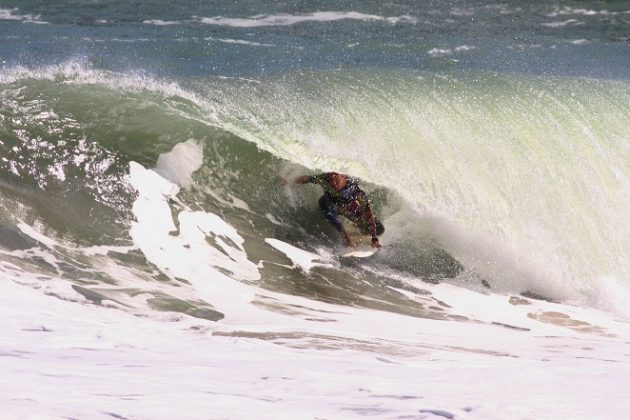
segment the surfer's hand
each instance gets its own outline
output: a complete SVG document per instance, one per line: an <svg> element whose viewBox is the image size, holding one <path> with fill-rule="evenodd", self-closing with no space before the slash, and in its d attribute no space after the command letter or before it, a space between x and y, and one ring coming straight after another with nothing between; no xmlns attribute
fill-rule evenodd
<svg viewBox="0 0 630 420"><path fill-rule="evenodd" d="M379 242L378 238L376 237L372 237L371 242L372 247L379 248L383 247L382 246Z"/></svg>
<svg viewBox="0 0 630 420"><path fill-rule="evenodd" d="M287 186L289 183L287 179L281 176L279 176L279 182L281 186Z"/></svg>

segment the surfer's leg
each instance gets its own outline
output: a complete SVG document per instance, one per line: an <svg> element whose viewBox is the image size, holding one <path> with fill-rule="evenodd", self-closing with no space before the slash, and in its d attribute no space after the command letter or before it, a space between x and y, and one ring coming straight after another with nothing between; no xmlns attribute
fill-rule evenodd
<svg viewBox="0 0 630 420"><path fill-rule="evenodd" d="M362 219L357 220L352 220L359 228L361 233L367 235L371 235L371 227L369 221ZM376 226L376 235L379 236L383 234L385 229L382 223L377 218L375 222Z"/></svg>
<svg viewBox="0 0 630 420"><path fill-rule="evenodd" d="M334 227L340 232L344 233L344 229L339 217L336 206L332 201L327 195L323 195L319 200L319 205L321 209L325 216Z"/></svg>

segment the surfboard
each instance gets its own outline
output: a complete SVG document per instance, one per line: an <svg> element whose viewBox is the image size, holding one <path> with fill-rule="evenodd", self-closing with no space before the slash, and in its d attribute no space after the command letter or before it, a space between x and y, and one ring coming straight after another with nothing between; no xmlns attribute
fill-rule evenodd
<svg viewBox="0 0 630 420"><path fill-rule="evenodd" d="M375 254L379 250L376 248L369 248L361 246L362 247L351 247L345 248L346 252L341 254L341 257L348 258L364 258L369 257Z"/></svg>
<svg viewBox="0 0 630 420"><path fill-rule="evenodd" d="M371 256L378 252L378 248L371 247L371 236L363 234L356 226L348 221L344 218L342 222L356 246L352 247L344 247L340 251L340 256L346 258L366 258Z"/></svg>

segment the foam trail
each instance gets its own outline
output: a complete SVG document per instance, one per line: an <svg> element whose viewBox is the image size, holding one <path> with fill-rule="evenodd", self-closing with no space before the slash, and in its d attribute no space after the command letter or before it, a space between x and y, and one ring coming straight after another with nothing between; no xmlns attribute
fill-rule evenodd
<svg viewBox="0 0 630 420"><path fill-rule="evenodd" d="M168 202L168 197L175 197L179 189L176 185L136 163L132 162L130 166L129 182L138 190L138 197L133 206L133 211L137 219L131 228L130 234L135 244L149 260L174 279L179 278L185 279L193 284L200 298L217 304L218 309L243 316L252 309L248 302L253 298L254 290L226 275L226 271L241 279L256 280L260 278L257 267L248 260L242 248L243 239L236 231L217 216L210 213L182 211L178 216L179 228L175 225ZM206 240L206 236L214 237L218 247L210 246ZM229 238L231 245L221 238Z"/></svg>
<svg viewBox="0 0 630 420"><path fill-rule="evenodd" d="M303 270L307 272L316 266L331 266L331 264L321 263L322 256L301 249L274 238L265 238L265 242L282 252L293 261L294 265L299 267Z"/></svg>

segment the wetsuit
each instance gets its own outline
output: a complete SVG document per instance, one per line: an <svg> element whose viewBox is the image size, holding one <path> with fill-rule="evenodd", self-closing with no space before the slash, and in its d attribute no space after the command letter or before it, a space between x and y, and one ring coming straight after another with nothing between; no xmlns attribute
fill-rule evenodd
<svg viewBox="0 0 630 420"><path fill-rule="evenodd" d="M340 232L345 232L339 217L341 215L347 218L357 225L362 233L367 235L370 234L374 238L381 235L384 231L384 227L381 222L374 217L370 205L367 195L358 185L354 179L347 177L347 182L344 188L339 191L335 191L330 182L331 173L326 173L318 175L307 176L304 182L318 184L324 189L324 194L319 200L319 205L325 216Z"/></svg>

